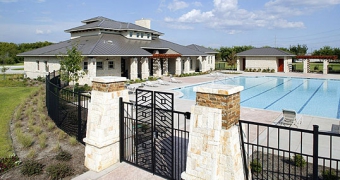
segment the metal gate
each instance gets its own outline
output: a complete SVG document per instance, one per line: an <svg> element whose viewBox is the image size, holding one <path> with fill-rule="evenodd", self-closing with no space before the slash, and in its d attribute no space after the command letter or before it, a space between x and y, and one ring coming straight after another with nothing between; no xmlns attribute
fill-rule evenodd
<svg viewBox="0 0 340 180"><path fill-rule="evenodd" d="M187 125L189 125L190 113L174 111L174 98L172 93L161 92L137 89L136 92L136 99L135 103L121 101L120 118L120 143L121 160L130 163L155 174L168 179L180 179L181 173L185 170L189 133L187 130Z"/></svg>

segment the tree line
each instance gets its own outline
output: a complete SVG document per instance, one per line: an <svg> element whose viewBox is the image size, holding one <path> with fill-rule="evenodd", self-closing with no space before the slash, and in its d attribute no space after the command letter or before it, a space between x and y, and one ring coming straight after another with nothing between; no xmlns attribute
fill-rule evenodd
<svg viewBox="0 0 340 180"><path fill-rule="evenodd" d="M18 57L17 54L28 51L32 50L46 46L50 45L53 43L46 41L42 42L28 43L24 43L19 44L4 42L0 42L0 64L12 64L19 63L24 61L24 58L22 57Z"/></svg>

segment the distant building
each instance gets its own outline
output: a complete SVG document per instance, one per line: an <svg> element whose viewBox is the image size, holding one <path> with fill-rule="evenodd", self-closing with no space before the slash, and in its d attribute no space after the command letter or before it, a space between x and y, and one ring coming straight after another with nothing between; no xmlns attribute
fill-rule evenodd
<svg viewBox="0 0 340 180"><path fill-rule="evenodd" d="M243 71L246 69L267 69L267 68L276 70L274 71L277 72L288 72L290 71L290 67L292 63L292 58L296 56L295 55L275 48L255 48L241 52L237 54L238 59L237 64L237 70L239 71Z"/></svg>
<svg viewBox="0 0 340 180"><path fill-rule="evenodd" d="M95 17L81 22L85 25L69 29L65 31L71 34L71 39L38 49L22 53L17 56L24 56L24 69L27 77L34 78L40 76L44 76L49 72L60 69L59 59L55 56L67 53L67 49L71 49L72 45L76 44L78 49L85 58L81 65L86 73L85 77L78 82L81 84L90 84L93 78L99 76L121 76L130 79L145 79L150 76L159 77L170 74L177 75L199 71L204 72L215 68L215 53L211 50L200 48L187 47L161 39L162 33L154 30L150 29L150 20L144 19L136 21L135 24L131 23L121 22L102 17Z"/></svg>

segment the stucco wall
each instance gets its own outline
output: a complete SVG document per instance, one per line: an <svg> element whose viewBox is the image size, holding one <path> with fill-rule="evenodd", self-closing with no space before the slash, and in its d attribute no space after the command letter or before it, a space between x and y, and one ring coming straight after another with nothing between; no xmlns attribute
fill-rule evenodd
<svg viewBox="0 0 340 180"><path fill-rule="evenodd" d="M47 72L53 72L55 69L56 71L60 69L59 59L56 57L25 57L24 60L24 69L26 76L27 77L31 78L44 77L49 73ZM39 65L39 69L38 67Z"/></svg>
<svg viewBox="0 0 340 180"><path fill-rule="evenodd" d="M269 68L270 69L274 69L276 73L277 72L278 62L277 57L246 57L246 68L249 69L249 68L256 69L265 69Z"/></svg>

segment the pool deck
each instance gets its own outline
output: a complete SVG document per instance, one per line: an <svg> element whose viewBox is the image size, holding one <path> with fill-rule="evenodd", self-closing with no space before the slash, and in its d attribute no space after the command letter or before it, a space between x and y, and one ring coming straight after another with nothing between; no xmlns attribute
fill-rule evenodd
<svg viewBox="0 0 340 180"><path fill-rule="evenodd" d="M146 86L142 88L157 91L172 92L175 96L175 110L184 112L186 111L190 112L191 106L195 104L196 101L180 99L181 93L171 89L183 87L190 85L202 83L215 80L216 79L228 78L238 76L271 76L292 77L311 78L334 79L340 79L340 75L328 74L327 75L310 73L306 74L300 73L264 73L242 72L242 74L224 74L223 77L218 77L210 75L206 75L185 77L176 77L177 81L181 79L182 83L169 83L169 85L162 85L156 84L158 87L150 87ZM91 179L103 180L120 179L133 180L160 179L164 179L126 163L120 163L115 165L114 165L103 171L98 173L91 171L89 171L73 179L76 180ZM249 121L253 121L271 124L276 124L282 113L277 111L271 111L259 109L241 107L241 115L240 119ZM312 130L314 125L319 125L319 131L331 132L334 125L338 126L340 125L340 121L337 119L318 117L303 115L303 120L299 128ZM319 153L327 152L327 148L319 148ZM162 81L169 82L170 78L165 76ZM134 100L135 98L134 94L130 94L130 100ZM306 148L310 148L311 144L303 144ZM340 153L340 147L336 150Z"/></svg>

